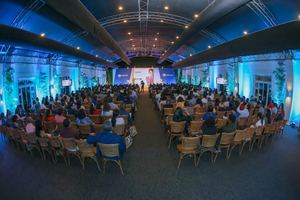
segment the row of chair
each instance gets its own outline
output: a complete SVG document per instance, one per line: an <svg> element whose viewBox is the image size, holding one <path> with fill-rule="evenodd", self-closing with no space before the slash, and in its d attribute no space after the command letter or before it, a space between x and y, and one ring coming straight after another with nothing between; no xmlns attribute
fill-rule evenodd
<svg viewBox="0 0 300 200"><path fill-rule="evenodd" d="M42 159L46 160L47 154L51 157L53 163L57 163L58 156L61 156L64 160L66 165L70 167L70 156L74 156L79 159L83 169L85 169L85 159L92 159L96 164L99 171L101 170L96 153L96 148L92 145L86 143L86 140L77 140L73 138L63 138L58 136L44 137L36 137L35 134L28 134L22 130L13 128L0 126L0 131L2 134L4 140L9 142L13 144L18 148L33 155L33 151L36 150L40 155ZM96 143L101 152L103 163L103 173L105 173L105 167L107 162L110 161L117 163L123 176L123 172L122 165L120 157L118 144L108 144Z"/></svg>

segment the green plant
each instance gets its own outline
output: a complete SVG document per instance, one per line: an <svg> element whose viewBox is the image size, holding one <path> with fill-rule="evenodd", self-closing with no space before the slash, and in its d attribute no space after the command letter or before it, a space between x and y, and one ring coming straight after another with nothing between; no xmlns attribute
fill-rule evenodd
<svg viewBox="0 0 300 200"><path fill-rule="evenodd" d="M5 100L6 104L6 108L12 111L15 107L17 103L17 99L15 98L16 94L15 96L16 91L14 89L14 75L15 71L12 67L8 66L10 67L6 67L4 73L4 84L5 84L4 88Z"/></svg>
<svg viewBox="0 0 300 200"><path fill-rule="evenodd" d="M285 89L284 91L286 79L286 70L283 62L279 61L281 62L278 62L278 66L273 72L273 73L275 77L276 83L275 81L277 88L277 92L275 98L275 102L279 103L277 104L283 103L285 95Z"/></svg>
<svg viewBox="0 0 300 200"><path fill-rule="evenodd" d="M202 71L202 85L200 86L204 87L207 87L208 81L209 71L208 67L204 67Z"/></svg>
<svg viewBox="0 0 300 200"><path fill-rule="evenodd" d="M232 92L234 92L235 82L235 70L234 66L228 66L227 71L225 77L227 81L227 93L230 94Z"/></svg>

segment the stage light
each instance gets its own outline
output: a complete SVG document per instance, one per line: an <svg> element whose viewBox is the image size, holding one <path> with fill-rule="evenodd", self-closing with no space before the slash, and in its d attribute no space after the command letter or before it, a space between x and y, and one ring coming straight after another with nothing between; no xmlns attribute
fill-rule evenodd
<svg viewBox="0 0 300 200"><path fill-rule="evenodd" d="M174 41L171 41L171 44L174 44Z"/></svg>
<svg viewBox="0 0 300 200"><path fill-rule="evenodd" d="M97 53L96 56L97 57L98 57Z"/></svg>
<svg viewBox="0 0 300 200"><path fill-rule="evenodd" d="M127 20L123 20L124 23L127 23Z"/></svg>
<svg viewBox="0 0 300 200"><path fill-rule="evenodd" d="M130 37L130 41L133 41L132 37L131 39Z"/></svg>
<svg viewBox="0 0 300 200"><path fill-rule="evenodd" d="M165 5L164 8L164 10L169 10L169 6L167 5Z"/></svg>
<svg viewBox="0 0 300 200"><path fill-rule="evenodd" d="M131 35L131 32L128 32L128 35Z"/></svg>
<svg viewBox="0 0 300 200"><path fill-rule="evenodd" d="M179 36L176 36L176 39L179 39Z"/></svg>
<svg viewBox="0 0 300 200"><path fill-rule="evenodd" d="M211 45L208 45L208 49L212 48L211 47Z"/></svg>
<svg viewBox="0 0 300 200"><path fill-rule="evenodd" d="M193 54L189 54L190 58L192 55Z"/></svg>
<svg viewBox="0 0 300 200"><path fill-rule="evenodd" d="M45 37L45 33L41 33L40 35L41 37Z"/></svg>
<svg viewBox="0 0 300 200"><path fill-rule="evenodd" d="M136 50L136 48L133 49Z"/></svg>
<svg viewBox="0 0 300 200"><path fill-rule="evenodd" d="M187 25L185 25L185 29L188 29L190 27Z"/></svg>
<svg viewBox="0 0 300 200"><path fill-rule="evenodd" d="M118 10L121 11L124 9L123 6L118 6Z"/></svg>
<svg viewBox="0 0 300 200"><path fill-rule="evenodd" d="M132 46L133 47L135 47L134 43Z"/></svg>
<svg viewBox="0 0 300 200"><path fill-rule="evenodd" d="M152 46L155 47L155 44Z"/></svg>
<svg viewBox="0 0 300 200"><path fill-rule="evenodd" d="M78 50L80 50L80 47L78 46L75 48Z"/></svg>
<svg viewBox="0 0 300 200"><path fill-rule="evenodd" d="M249 33L247 31L243 31L243 34L246 35Z"/></svg>
<svg viewBox="0 0 300 200"><path fill-rule="evenodd" d="M155 33L158 35L159 35L159 32Z"/></svg>
<svg viewBox="0 0 300 200"><path fill-rule="evenodd" d="M157 41L157 38L155 38L155 41Z"/></svg>
<svg viewBox="0 0 300 200"><path fill-rule="evenodd" d="M298 18L300 21L300 15L299 13Z"/></svg>
<svg viewBox="0 0 300 200"><path fill-rule="evenodd" d="M164 21L165 20L161 20L159 21L163 23Z"/></svg>
<svg viewBox="0 0 300 200"><path fill-rule="evenodd" d="M200 16L198 14L194 14L194 18L198 18Z"/></svg>

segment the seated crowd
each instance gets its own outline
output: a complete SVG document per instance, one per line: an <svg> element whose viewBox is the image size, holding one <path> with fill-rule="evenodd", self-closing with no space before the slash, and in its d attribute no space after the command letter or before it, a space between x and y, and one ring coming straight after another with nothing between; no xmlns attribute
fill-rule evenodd
<svg viewBox="0 0 300 200"><path fill-rule="evenodd" d="M257 98L253 97L249 99L238 95L231 94L213 89L185 84L168 85L158 84L154 84L149 87L149 94L153 101L155 108L160 112L169 137L169 149L173 139L177 137L181 139L181 144L177 145L177 149L180 153L179 168L182 157L188 154L200 155L206 151L211 152L212 156L212 161L216 159L218 153L221 153L221 149L226 146L227 152L227 158L229 158L231 152L235 146L240 145L240 155L244 146L248 143L251 150L257 140L260 147L268 138L272 138L275 133L282 132L286 122L284 108L283 104L278 105L272 101L266 106L266 102L262 101L261 97ZM195 148L191 152L191 145ZM213 154L216 154L214 159ZM186 147L185 151L183 146Z"/></svg>
<svg viewBox="0 0 300 200"><path fill-rule="evenodd" d="M119 152L115 152L116 156L111 159L115 161L121 160L126 148L126 138L130 135L129 133L134 121L135 113L139 91L139 85L121 85L117 86L105 85L103 86L99 85L92 88L85 88L67 95L67 94L56 95L56 98L45 96L40 103L37 97L32 106L24 109L22 105L18 105L13 115L8 109L6 115L1 112L0 119L0 130L8 140L21 147L25 150L31 151L33 147L37 148L44 159L46 149L55 162L59 149L64 158L68 158L70 152L75 149L76 155L80 160L84 168L84 152L80 152L80 147L85 148L97 149L97 155L107 159L101 150L105 151L107 147L98 145L117 144Z"/></svg>

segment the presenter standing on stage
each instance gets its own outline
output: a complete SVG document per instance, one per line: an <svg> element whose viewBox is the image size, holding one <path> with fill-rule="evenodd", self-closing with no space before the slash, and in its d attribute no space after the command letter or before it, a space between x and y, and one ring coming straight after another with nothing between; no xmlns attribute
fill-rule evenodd
<svg viewBox="0 0 300 200"><path fill-rule="evenodd" d="M144 86L145 84L143 80L142 79L140 83L141 85L141 92L144 92Z"/></svg>

